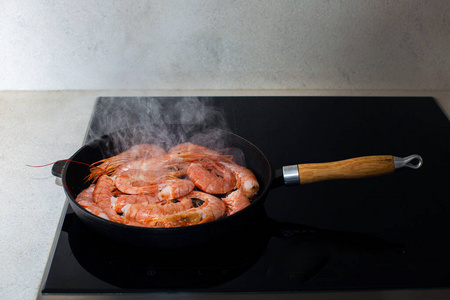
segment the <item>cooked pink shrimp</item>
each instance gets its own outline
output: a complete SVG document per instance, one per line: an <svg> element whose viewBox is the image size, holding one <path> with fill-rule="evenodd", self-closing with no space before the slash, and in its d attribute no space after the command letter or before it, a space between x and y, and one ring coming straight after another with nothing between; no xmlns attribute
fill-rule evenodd
<svg viewBox="0 0 450 300"><path fill-rule="evenodd" d="M235 188L236 184L236 178L233 173L218 162L215 162L211 160L206 161L204 160L200 160L197 162L191 164L187 170L187 173L189 177L199 189L207 193L214 194L223 194L227 193L231 191Z"/></svg>
<svg viewBox="0 0 450 300"><path fill-rule="evenodd" d="M231 171L235 174L237 183L236 186L239 190L240 189L245 196L250 199L259 191L259 184L255 176L252 171L231 161L223 161L222 164L224 165Z"/></svg>
<svg viewBox="0 0 450 300"><path fill-rule="evenodd" d="M182 143L175 146L171 148L168 152L169 154L173 154L178 153L178 154L185 153L194 153L212 156L219 156L222 154L221 153L203 146L202 146L188 142L184 143Z"/></svg>
<svg viewBox="0 0 450 300"><path fill-rule="evenodd" d="M163 200L167 200L176 199L187 195L192 192L195 186L193 182L189 180L183 179L173 179L169 180L166 180L162 182L157 184L159 191L157 195L159 199Z"/></svg>
<svg viewBox="0 0 450 300"><path fill-rule="evenodd" d="M193 207L192 200L186 197L175 200L163 201L152 204L143 204L131 205L124 208L124 216L129 220L135 221L144 224L146 220L156 217L159 217L167 215L175 214L182 211L185 211Z"/></svg>
<svg viewBox="0 0 450 300"><path fill-rule="evenodd" d="M122 172L119 176L113 176L115 185L119 191L123 193L130 194L141 194L154 193L158 191L158 188L155 184L158 179L154 173L135 169Z"/></svg>
<svg viewBox="0 0 450 300"><path fill-rule="evenodd" d="M185 202L186 198L190 200L197 199L203 202L200 206L196 207L174 214L166 216L148 218L141 221L151 227L172 227L185 226L203 223L219 219L225 214L226 208L225 204L218 198L209 194L197 191L193 191L188 195L179 200Z"/></svg>
<svg viewBox="0 0 450 300"><path fill-rule="evenodd" d="M115 198L113 194L113 191L115 188L113 180L107 175L103 175L99 177L99 178L95 186L93 193L93 199L96 204L104 211L110 220L119 223L129 223L125 219L118 215L115 210L111 206L111 200Z"/></svg>
<svg viewBox="0 0 450 300"><path fill-rule="evenodd" d="M79 193L75 200L80 205L84 208L91 213L104 219L109 220L109 219L106 213L94 202L93 198L93 194L95 187L94 183L86 189Z"/></svg>
<svg viewBox="0 0 450 300"><path fill-rule="evenodd" d="M129 206L137 204L154 204L160 201L155 194L151 194L133 195L122 194L116 198L112 198L111 201L112 208L118 213L123 213Z"/></svg>
<svg viewBox="0 0 450 300"><path fill-rule="evenodd" d="M135 170L130 170L124 172L115 178L114 183L118 190L126 194L140 194L157 193L158 198L162 200L169 200L178 198L188 194L193 190L195 186L193 182L184 179L180 179L172 176L164 176L156 179L151 173Z"/></svg>
<svg viewBox="0 0 450 300"><path fill-rule="evenodd" d="M228 196L222 199L225 204L227 208L226 213L227 216L231 215L243 209L249 205L250 205L250 202L248 198L238 189L227 195Z"/></svg>
<svg viewBox="0 0 450 300"><path fill-rule="evenodd" d="M187 142L188 143L183 143L173 147L168 151L169 155L182 159L186 162L198 162L199 160L218 161L224 160L229 162L233 157L230 155L226 155L214 150L210 149L206 147Z"/></svg>
<svg viewBox="0 0 450 300"><path fill-rule="evenodd" d="M167 153L163 148L156 145L150 144L139 144L141 145L136 145L125 151L115 156L110 157L99 161L92 165L96 167L91 168L91 173L87 180L96 179L101 175L105 174L110 175L121 165L127 162L140 159L146 159L161 156Z"/></svg>
<svg viewBox="0 0 450 300"><path fill-rule="evenodd" d="M174 147L167 153L156 145L138 145L114 157L97 162L97 170L91 174L91 178L95 178L96 184L80 194L78 200L86 207L96 214L104 217L114 222L139 226L162 227L174 227L205 223L237 212L250 204L249 199L259 191L259 185L254 174L248 169L238 165L232 161L232 157L204 147L190 143L184 143ZM227 194L223 201L212 195ZM192 191L196 187L202 191Z"/></svg>
<svg viewBox="0 0 450 300"><path fill-rule="evenodd" d="M178 177L185 176L187 173L187 169L190 163L186 161L181 157L177 155L166 154L161 156L148 159L136 160L123 164L112 174L117 176L121 174L130 170L138 170L146 172L147 176L151 176L155 178L168 175Z"/></svg>

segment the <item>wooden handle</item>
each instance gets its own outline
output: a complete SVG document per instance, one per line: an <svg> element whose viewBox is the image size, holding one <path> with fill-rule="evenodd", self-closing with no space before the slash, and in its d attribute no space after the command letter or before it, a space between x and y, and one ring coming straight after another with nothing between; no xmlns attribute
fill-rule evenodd
<svg viewBox="0 0 450 300"><path fill-rule="evenodd" d="M379 155L377 156L370 156L354 158L340 161L324 163L298 164L298 169L300 181L300 184L304 184L328 180L339 179L346 179L363 178L377 176L391 173L395 170L393 156L387 155Z"/></svg>

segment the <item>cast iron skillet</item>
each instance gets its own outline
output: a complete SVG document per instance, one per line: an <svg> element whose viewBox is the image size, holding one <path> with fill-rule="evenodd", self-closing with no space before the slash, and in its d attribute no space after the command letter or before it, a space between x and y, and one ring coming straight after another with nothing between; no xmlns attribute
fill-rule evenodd
<svg viewBox="0 0 450 300"><path fill-rule="evenodd" d="M208 223L176 228L150 228L125 225L106 220L90 213L80 206L75 200L76 196L91 184L85 180L90 171L88 165L125 150L123 139L130 135L122 131L108 134L87 144L79 149L70 159L57 162L53 165L52 173L56 176L61 177L65 192L75 213L80 219L84 223L94 231L114 241L135 246L162 248L174 248L195 246L216 241L240 230L255 220L263 208L263 203L270 188L276 187L284 184L303 183L342 178L356 178L380 175L393 172L395 168L406 166L417 168L422 164L421 156L413 156L403 159L396 158L391 156L375 156L359 158L330 163L294 165L285 167L281 170L273 170L267 158L255 145L243 138L230 132L220 130L220 138L224 145L230 145L234 148L239 149L244 153L246 167L253 171L260 185L260 190L247 208L230 216ZM192 140L189 132L178 138L176 144ZM138 143L155 143L154 136L147 139L140 139ZM412 164L411 160L417 160L418 164ZM163 145L167 148L174 145Z"/></svg>

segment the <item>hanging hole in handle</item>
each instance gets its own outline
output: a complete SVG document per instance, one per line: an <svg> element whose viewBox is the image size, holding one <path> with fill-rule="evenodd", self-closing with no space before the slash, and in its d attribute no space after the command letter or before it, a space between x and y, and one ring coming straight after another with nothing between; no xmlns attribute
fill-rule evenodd
<svg viewBox="0 0 450 300"><path fill-rule="evenodd" d="M415 154L402 158L393 156L395 169L403 168L404 167L408 167L413 169L417 169L421 167L423 163L423 158L419 155Z"/></svg>
<svg viewBox="0 0 450 300"><path fill-rule="evenodd" d="M404 158L405 163L405 167L406 166L413 169L417 169L421 167L423 163L423 160L421 156L416 154Z"/></svg>

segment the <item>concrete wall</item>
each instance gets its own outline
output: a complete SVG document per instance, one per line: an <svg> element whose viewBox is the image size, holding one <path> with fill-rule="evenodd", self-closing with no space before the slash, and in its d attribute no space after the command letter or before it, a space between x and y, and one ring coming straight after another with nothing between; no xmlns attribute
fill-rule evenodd
<svg viewBox="0 0 450 300"><path fill-rule="evenodd" d="M265 0L233 1L218 0L210 1L156 1L82 0L14 1L2 0L0 4L0 90L123 89L394 89L450 89L450 1L428 0L329 0L269 1Z"/></svg>

